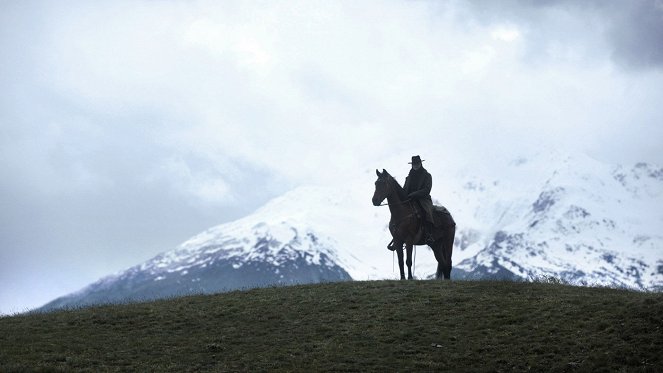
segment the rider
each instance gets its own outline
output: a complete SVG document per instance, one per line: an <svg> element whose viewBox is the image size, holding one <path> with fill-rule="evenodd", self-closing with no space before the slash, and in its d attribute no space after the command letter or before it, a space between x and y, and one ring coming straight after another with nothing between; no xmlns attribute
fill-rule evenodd
<svg viewBox="0 0 663 373"><path fill-rule="evenodd" d="M409 198L418 201L423 210L425 215L424 224L424 233L426 243L430 245L435 241L432 234L433 230L433 205L430 193L432 186L432 176L422 165L422 161L419 155L413 156L410 163L412 167L405 181L404 188Z"/></svg>

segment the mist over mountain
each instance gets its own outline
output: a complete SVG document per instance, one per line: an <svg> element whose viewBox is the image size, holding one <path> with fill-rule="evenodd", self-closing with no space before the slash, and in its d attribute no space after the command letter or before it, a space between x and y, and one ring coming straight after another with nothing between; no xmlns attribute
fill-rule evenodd
<svg viewBox="0 0 663 373"><path fill-rule="evenodd" d="M577 284L617 286L643 290L661 290L663 285L663 212L656 206L663 206L663 168L645 162L629 166L604 164L585 155L550 152L505 159L501 168L476 164L435 166L428 168L433 176L433 200L449 209L457 224L452 279L496 277L526 279L551 276ZM339 185L302 186L274 199L245 218L211 228L191 238L175 249L122 272L102 279L76 293L58 298L42 309L131 300L151 299L191 293L208 293L259 286L312 282L396 278L392 254L385 249L390 237L388 230L389 210L372 206L374 169L366 169L350 182ZM418 247L415 262L415 278L430 278L438 265L428 247ZM407 170L389 170L402 184Z"/></svg>
<svg viewBox="0 0 663 373"><path fill-rule="evenodd" d="M366 207L376 168L386 168L403 182L410 156L420 153L434 177L433 196L451 210L459 224L459 239L469 244L455 253L457 268L472 268L472 277L491 260L474 266L461 263L500 240L486 256L516 257L504 247L537 220L540 236L522 236L525 247L543 242L558 247L545 233L568 210L554 211L571 199L587 197L567 184L561 192L544 186L555 170L562 170L564 156L549 157L543 147L586 153L605 163L595 177L614 186L614 169L621 163L626 183L637 162L662 164L663 114L660 103L663 96L663 8L658 0L629 2L511 1L452 1L286 2L152 1L0 2L1 95L0 106L0 227L0 315L37 307L62 294L70 293L106 275L146 262L204 229L248 216L271 200L303 185L341 192L336 200L284 209L282 217L311 208L323 216L335 216L330 225L310 224L316 237L335 241L329 249L357 256L343 267L353 279L391 276L392 259L385 249L385 208ZM631 196L618 210L604 214L579 205L591 214L586 220L614 219L619 230L651 224L641 235L655 236L662 226L656 217L633 224L621 218L622 210L635 211L638 200ZM419 248L416 276L425 277L431 268L428 250ZM621 256L632 249L603 239L586 243L594 248L610 248ZM541 211L549 220L526 216L542 192ZM521 271L539 268L531 257ZM555 248L542 249L565 263ZM549 206L547 196L554 192L559 201ZM657 199L642 212L651 215ZM496 274L511 275L504 265ZM625 272L631 264L618 265Z"/></svg>

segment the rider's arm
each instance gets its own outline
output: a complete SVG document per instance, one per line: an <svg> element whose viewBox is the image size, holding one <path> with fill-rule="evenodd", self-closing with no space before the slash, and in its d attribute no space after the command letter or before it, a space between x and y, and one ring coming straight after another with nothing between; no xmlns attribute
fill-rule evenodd
<svg viewBox="0 0 663 373"><path fill-rule="evenodd" d="M430 174L428 174L425 178L422 188L409 194L408 197L411 198L420 198L430 196L430 192L432 188L432 178Z"/></svg>

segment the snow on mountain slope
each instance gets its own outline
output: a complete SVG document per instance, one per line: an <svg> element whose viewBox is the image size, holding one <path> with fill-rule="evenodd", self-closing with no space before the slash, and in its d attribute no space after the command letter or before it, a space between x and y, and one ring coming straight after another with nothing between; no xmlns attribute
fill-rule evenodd
<svg viewBox="0 0 663 373"><path fill-rule="evenodd" d="M475 239L465 239L465 249L472 252L472 256L456 265L470 272L479 267L498 269L503 268L521 277L554 276L570 281L649 289L663 287L663 224L663 180L661 169L643 163L629 169L602 164L586 156L562 156L553 153L547 161L521 159L502 169L506 172L498 179L479 179L465 185L465 191L455 191L457 196L465 195L465 207L473 211L467 228L475 230L461 233L461 242L468 235Z"/></svg>
<svg viewBox="0 0 663 373"><path fill-rule="evenodd" d="M528 278L550 275L573 282L650 289L663 289L663 169L643 163L631 167L607 165L585 156L552 152L510 159L492 160L490 164L426 165L433 176L433 199L449 208L458 226L453 257L456 278L492 276ZM58 304L84 299L96 301L197 292L209 292L274 283L310 282L351 278L357 280L397 278L392 252L387 251L389 211L387 207L374 207L371 203L376 173L371 169L348 177L351 182L318 186L302 186L274 199L248 217L207 229L176 248L128 270L101 280ZM418 247L415 259L415 277L426 278L434 274L437 264L428 247ZM406 164L400 170L388 170L402 183L408 171Z"/></svg>
<svg viewBox="0 0 663 373"><path fill-rule="evenodd" d="M212 293L267 285L306 283L325 281L341 281L351 279L350 275L339 265L337 255L328 240L304 226L293 226L288 221L267 219L259 222L243 221L251 225L232 223L208 230L191 239L176 249L162 254L146 262L100 280L75 293L57 299L43 306L43 310L117 302L148 300L194 293Z"/></svg>
<svg viewBox="0 0 663 373"><path fill-rule="evenodd" d="M245 228L267 223L271 227L278 225L313 232L327 245L334 248L334 260L340 265L355 279L396 278L392 271L392 253L385 248L389 241L387 226L389 213L387 207L377 208L371 204L373 181L366 171L363 178L366 182L354 183L343 187L321 186L302 186L274 199L251 215L239 220L211 228L182 244L182 249L192 249L218 241L220 237L228 235L241 237L246 235Z"/></svg>

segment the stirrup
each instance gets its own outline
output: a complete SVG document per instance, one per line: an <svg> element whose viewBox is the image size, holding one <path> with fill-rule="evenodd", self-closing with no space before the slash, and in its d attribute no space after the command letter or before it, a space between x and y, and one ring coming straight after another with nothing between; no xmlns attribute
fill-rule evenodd
<svg viewBox="0 0 663 373"><path fill-rule="evenodd" d="M396 249L396 247L394 245L394 240L392 239L390 243L387 245L387 249L391 251L397 250Z"/></svg>

